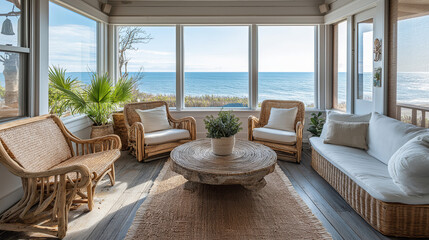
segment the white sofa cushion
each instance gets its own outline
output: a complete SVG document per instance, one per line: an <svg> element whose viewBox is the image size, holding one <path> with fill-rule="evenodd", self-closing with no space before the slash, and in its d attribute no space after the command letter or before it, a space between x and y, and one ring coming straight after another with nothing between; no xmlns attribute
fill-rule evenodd
<svg viewBox="0 0 429 240"><path fill-rule="evenodd" d="M293 108L288 109L276 108L271 108L270 116L268 122L264 127L267 128L277 129L287 131L295 131L295 127L294 125L298 109L299 108L295 107Z"/></svg>
<svg viewBox="0 0 429 240"><path fill-rule="evenodd" d="M167 115L166 108L165 106L162 106L151 109L144 110L136 109L137 114L139 115L144 127L144 132L147 133L168 129L170 128Z"/></svg>
<svg viewBox="0 0 429 240"><path fill-rule="evenodd" d="M326 138L327 130L328 132L326 125L330 120L344 122L364 122L368 123L369 122L371 117L371 113L369 114L362 115L348 114L331 111L327 111L326 114L327 114L325 124L322 130L321 136L319 137L324 138Z"/></svg>
<svg viewBox="0 0 429 240"><path fill-rule="evenodd" d="M368 133L368 154L378 159L384 163L388 165L389 160L395 152L407 142L413 138L429 130L423 128L417 127L377 113L373 113L370 121Z"/></svg>
<svg viewBox="0 0 429 240"><path fill-rule="evenodd" d="M323 139L316 137L310 138L311 146L322 155L326 159L350 178L373 197L385 202L397 202L407 204L429 204L429 195L417 196L408 196L395 184L389 174L387 165L371 156L365 151L360 149L323 143Z"/></svg>
<svg viewBox="0 0 429 240"><path fill-rule="evenodd" d="M396 185L409 195L422 195L429 194L429 135L422 135L414 138L408 142L396 151L391 158L388 164L389 173Z"/></svg>
<svg viewBox="0 0 429 240"><path fill-rule="evenodd" d="M151 145L170 142L179 140L184 139L188 139L190 138L190 134L188 130L182 129L166 129L168 130L154 131L156 132L146 133L144 134L145 145Z"/></svg>
<svg viewBox="0 0 429 240"><path fill-rule="evenodd" d="M353 147L362 149L367 150L367 141L366 141L368 129L368 123L362 122L342 122L330 120L327 124L327 134L325 140L324 138L324 143Z"/></svg>
<svg viewBox="0 0 429 240"><path fill-rule="evenodd" d="M255 140L259 140L277 143L292 145L296 143L296 133L293 131L285 131L276 129L266 128L255 128L253 131L253 137Z"/></svg>

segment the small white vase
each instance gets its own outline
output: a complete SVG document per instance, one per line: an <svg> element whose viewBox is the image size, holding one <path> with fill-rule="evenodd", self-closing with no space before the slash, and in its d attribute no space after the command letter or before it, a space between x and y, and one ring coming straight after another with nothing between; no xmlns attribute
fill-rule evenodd
<svg viewBox="0 0 429 240"><path fill-rule="evenodd" d="M212 150L215 155L225 156L228 155L232 154L233 148L234 150L235 140L235 136L230 136L232 137L223 137L218 139L216 138L212 138L211 141Z"/></svg>

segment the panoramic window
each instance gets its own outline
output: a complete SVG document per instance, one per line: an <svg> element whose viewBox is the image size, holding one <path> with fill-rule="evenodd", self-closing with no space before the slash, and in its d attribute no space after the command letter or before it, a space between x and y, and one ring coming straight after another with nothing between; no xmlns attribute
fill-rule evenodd
<svg viewBox="0 0 429 240"><path fill-rule="evenodd" d="M357 98L369 101L372 101L373 69L373 19L368 19L357 24L357 39L358 43L357 50L357 70L358 74L357 85Z"/></svg>
<svg viewBox="0 0 429 240"><path fill-rule="evenodd" d="M429 11L429 3L426 1L414 1L404 5L403 1L393 0L390 3L390 38L392 39L389 50L389 104L389 114L405 122L411 123L425 127L429 127L429 51L429 43L427 39L429 35Z"/></svg>
<svg viewBox="0 0 429 240"><path fill-rule="evenodd" d="M25 106L26 86L27 81L26 66L29 51L28 44L27 29L26 12L28 1L12 1L0 0L0 21L1 25L0 46L8 46L8 51L0 51L0 119L4 119L14 117L18 117L27 115Z"/></svg>
<svg viewBox="0 0 429 240"><path fill-rule="evenodd" d="M176 107L176 44L175 27L167 26L120 26L118 29L118 65L121 77L130 77L138 82L138 87L135 94L134 101L151 101L162 100L167 102L170 107Z"/></svg>
<svg viewBox="0 0 429 240"><path fill-rule="evenodd" d="M184 29L184 83L185 107L248 107L249 83L249 26L186 26Z"/></svg>
<svg viewBox="0 0 429 240"><path fill-rule="evenodd" d="M347 99L347 21L343 21L334 25L334 35L333 42L334 40L333 49L334 52L333 57L333 108L343 111L346 111L347 103L346 105Z"/></svg>
<svg viewBox="0 0 429 240"><path fill-rule="evenodd" d="M89 83L90 79L92 73L97 72L97 22L65 8L50 2L49 7L49 66L53 66L67 70L65 75L75 78L84 83Z"/></svg>
<svg viewBox="0 0 429 240"><path fill-rule="evenodd" d="M298 100L303 101L306 107L315 107L315 77L314 73L315 67L315 26L260 26L258 29L259 39L258 37L259 52L258 97L259 104L264 100L269 99L292 100Z"/></svg>

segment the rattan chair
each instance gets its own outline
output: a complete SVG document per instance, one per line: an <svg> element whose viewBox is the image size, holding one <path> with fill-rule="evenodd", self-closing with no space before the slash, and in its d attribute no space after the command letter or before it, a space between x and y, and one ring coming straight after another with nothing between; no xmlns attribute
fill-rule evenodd
<svg viewBox="0 0 429 240"><path fill-rule="evenodd" d="M264 100L261 107L260 118L254 116L250 116L248 120L248 140L260 143L265 145L275 150L280 160L294 161L299 163L301 159L302 147L302 137L305 115L305 107L303 103L299 101L270 100ZM269 139L255 139L253 132L255 128L261 128L265 126L268 122L271 110L272 107L277 108L292 108L297 107L298 109L295 121L295 131L296 141L289 142L285 143L285 142L272 141Z"/></svg>
<svg viewBox="0 0 429 240"><path fill-rule="evenodd" d="M128 130L128 142L131 149L131 153L136 157L138 161L143 161L145 162L157 159L164 156L176 147L182 144L196 139L196 120L192 117L187 117L179 119L174 119L170 114L168 104L163 101L156 101L152 102L143 102L126 104L124 108L125 125ZM167 116L170 126L174 129L185 129L189 131L189 138L155 144L145 144L145 133L143 124L140 119L140 117L135 110L138 109L144 110L151 109L162 106L165 106L167 112Z"/></svg>
<svg viewBox="0 0 429 240"><path fill-rule="evenodd" d="M76 207L83 203L87 203L90 210L93 206L93 197L96 185L101 178L108 173L112 186L115 182L114 163L119 157L121 144L118 136L112 135L86 140L81 140L69 132L58 117L51 115L47 115L38 117L20 120L0 125L0 162L12 173L22 179L22 185L24 193L20 201L0 215L0 230L13 231L36 232L54 235L61 239L66 235L68 219L68 213L71 207Z"/></svg>

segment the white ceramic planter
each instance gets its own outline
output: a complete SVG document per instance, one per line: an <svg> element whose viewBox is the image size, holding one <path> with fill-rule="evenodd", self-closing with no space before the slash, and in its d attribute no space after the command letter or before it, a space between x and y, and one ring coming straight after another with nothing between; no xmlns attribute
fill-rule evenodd
<svg viewBox="0 0 429 240"><path fill-rule="evenodd" d="M230 136L232 137L223 137L218 139L214 138L211 139L211 144L213 153L216 155L224 156L232 154L233 148L234 150L235 140L235 136Z"/></svg>

